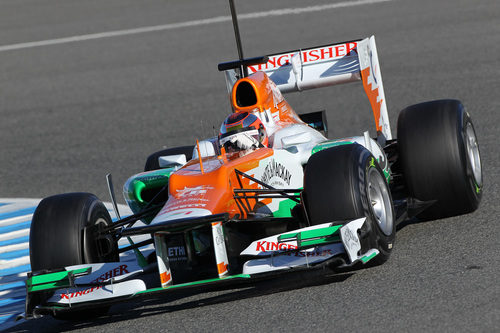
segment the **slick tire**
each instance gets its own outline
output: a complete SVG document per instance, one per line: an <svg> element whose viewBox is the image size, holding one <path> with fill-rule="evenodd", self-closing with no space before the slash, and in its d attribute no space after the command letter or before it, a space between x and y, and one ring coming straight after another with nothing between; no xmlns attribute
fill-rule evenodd
<svg viewBox="0 0 500 333"><path fill-rule="evenodd" d="M111 237L97 240L96 235L97 229L111 224L111 218L108 211L100 200L94 195L87 193L67 193L53 196L43 199L35 210L30 229L29 247L31 267L33 272L45 270L58 269L66 266L89 263L110 262L119 261L117 242ZM94 309L76 312L58 312L53 315L58 319L69 320L100 315L107 312L108 307L98 307Z"/></svg>
<svg viewBox="0 0 500 333"><path fill-rule="evenodd" d="M457 100L437 100L407 107L399 115L397 129L399 156L409 196L422 201L434 202L431 206L416 216L424 220L448 217L473 212L478 208L481 199L483 185L480 154L477 140L472 121L461 102Z"/></svg>
<svg viewBox="0 0 500 333"><path fill-rule="evenodd" d="M311 156L306 167L304 179L304 200L309 220L312 225L330 222L337 222L341 224L345 221L363 217L367 217L367 221L362 228L362 232L367 239L360 241L368 243L361 250L378 249L380 253L371 261L375 264L381 264L389 258L395 239L395 217L392 199L385 177L376 160L368 150L362 146L357 144L333 147L319 152Z"/></svg>
<svg viewBox="0 0 500 333"><path fill-rule="evenodd" d="M145 166L143 171L150 171L160 169L159 161L159 157L164 156L172 155L185 154L187 161L191 160L193 152L194 146L183 146L179 147L171 148L159 151L152 154L147 158Z"/></svg>

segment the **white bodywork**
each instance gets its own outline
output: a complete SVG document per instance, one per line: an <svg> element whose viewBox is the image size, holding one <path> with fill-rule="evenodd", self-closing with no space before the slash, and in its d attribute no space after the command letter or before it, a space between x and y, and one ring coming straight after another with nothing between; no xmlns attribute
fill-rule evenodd
<svg viewBox="0 0 500 333"><path fill-rule="evenodd" d="M175 166L173 167L179 167L185 165L187 161L186 160L186 155L184 154L179 154L177 155L173 155L163 156L159 157L158 162L159 160L159 166L162 168Z"/></svg>
<svg viewBox="0 0 500 333"><path fill-rule="evenodd" d="M349 258L351 263L369 257L369 260L379 253L377 249L369 249L365 254L359 254L361 247L357 231L361 228L366 221L366 218L360 218L345 224L340 230L341 238L342 242L321 245L298 251L293 251L298 248L296 240L283 242L278 241L280 235L288 234L292 232L300 232L329 227L335 224L331 223L325 223L293 231L264 238L253 242L245 250L241 252L241 255L255 256L256 258L248 261L243 265L243 274L253 274L295 268L293 267L306 266L322 262L334 257L347 252Z"/></svg>
<svg viewBox="0 0 500 333"><path fill-rule="evenodd" d="M293 154L295 158L299 160L301 164L306 164L311 154L312 149L321 142L327 140L321 133L304 124L293 124L293 125L286 127L275 132L270 138L270 142L274 149L283 149Z"/></svg>
<svg viewBox="0 0 500 333"><path fill-rule="evenodd" d="M95 300L100 300L132 295L139 291L146 290L146 285L141 279L130 279L143 273L142 269L136 262L114 262L112 263L87 264L65 267L67 271L91 267L91 273L86 275L75 278L75 284L108 283L112 279L113 283L102 286L65 288L57 290L47 302L70 306L73 304L82 303Z"/></svg>
<svg viewBox="0 0 500 333"><path fill-rule="evenodd" d="M388 163L387 158L385 153L376 140L369 138L365 136L352 136L354 137L341 138L343 139L329 140L330 141L320 143L316 148L324 147L324 149L339 145L348 144L357 144L361 145L371 152L371 153L377 160L381 169L388 172Z"/></svg>

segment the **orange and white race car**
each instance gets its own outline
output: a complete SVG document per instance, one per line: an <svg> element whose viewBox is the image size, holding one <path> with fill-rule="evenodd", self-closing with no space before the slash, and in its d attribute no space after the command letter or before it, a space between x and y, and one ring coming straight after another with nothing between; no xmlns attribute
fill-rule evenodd
<svg viewBox="0 0 500 333"><path fill-rule="evenodd" d="M134 215L112 222L108 211L99 199L89 193L72 193L53 196L42 200L34 215L30 235L30 254L32 269L27 281L26 317L51 314L59 318L101 313L111 304L120 300L166 293L172 290L251 279L258 276L322 267L347 268L368 263L381 264L387 260L393 248L397 224L410 218L433 219L472 212L479 206L482 190L482 176L478 145L471 119L461 103L455 100L441 100L418 104L404 109L398 118L398 139L392 137L374 36L364 39L293 51L220 64L218 69L225 72L233 112L223 121L219 136L199 141L195 145L167 149L153 154L148 158L144 172L132 176L124 186L125 198ZM351 137L336 139L327 139L327 125L324 111L298 115L282 95L286 93L357 81L361 81L373 111L375 125L374 138L366 131ZM120 262L119 254L131 250L136 254L136 261ZM130 246L118 248L118 239L129 238ZM140 250L145 245L154 245L154 251L147 255ZM113 185L109 180L111 195L114 203ZM130 237L143 236L139 243Z"/></svg>

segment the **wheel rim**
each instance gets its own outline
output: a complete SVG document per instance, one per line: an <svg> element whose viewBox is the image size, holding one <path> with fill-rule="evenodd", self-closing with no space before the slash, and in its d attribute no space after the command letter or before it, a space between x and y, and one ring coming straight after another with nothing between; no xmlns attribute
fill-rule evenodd
<svg viewBox="0 0 500 333"><path fill-rule="evenodd" d="M371 204L371 209L378 224L383 233L388 236L392 234L393 228L393 217L392 208L386 182L377 169L371 168L368 175L368 198Z"/></svg>
<svg viewBox="0 0 500 333"><path fill-rule="evenodd" d="M100 243L98 244L96 243L97 247L96 250L96 254L99 258L93 258L98 262L107 261L107 258L110 254L110 252L103 252L103 249L107 249L107 246L111 252L112 242L112 240L111 242L112 237L104 237L106 238L102 238ZM103 227L107 227L110 223L103 217L98 217L95 222L94 225L98 227L99 228L101 224Z"/></svg>
<svg viewBox="0 0 500 333"><path fill-rule="evenodd" d="M475 182L478 186L482 186L482 179L481 162L480 158L479 149L476 137L472 124L469 122L466 127L466 133L465 131L466 137L466 146L469 163L471 167Z"/></svg>

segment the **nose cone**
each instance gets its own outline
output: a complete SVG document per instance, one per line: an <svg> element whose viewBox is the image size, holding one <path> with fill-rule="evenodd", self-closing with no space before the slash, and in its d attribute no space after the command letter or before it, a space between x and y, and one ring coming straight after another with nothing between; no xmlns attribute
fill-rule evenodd
<svg viewBox="0 0 500 333"><path fill-rule="evenodd" d="M170 220L183 218L205 216L225 212L231 212L234 201L229 179L229 169L220 161L216 157L203 160L203 174L199 162L194 160L190 162L183 168L172 174L169 180L169 199L165 205L155 218L152 223L164 222Z"/></svg>

